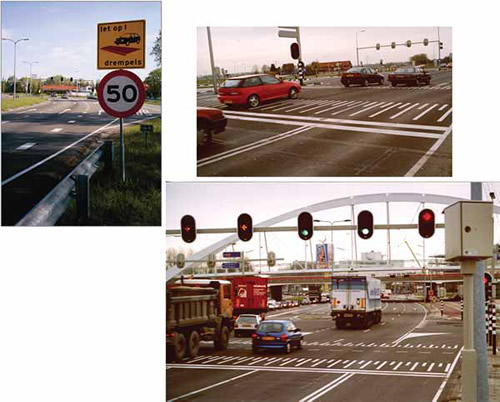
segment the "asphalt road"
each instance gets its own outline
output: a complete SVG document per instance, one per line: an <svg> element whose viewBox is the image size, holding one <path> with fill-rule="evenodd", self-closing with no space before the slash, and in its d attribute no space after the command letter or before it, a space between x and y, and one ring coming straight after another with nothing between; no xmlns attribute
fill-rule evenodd
<svg viewBox="0 0 500 402"><path fill-rule="evenodd" d="M217 135L213 144L198 148L198 176L380 176L452 176L452 73L448 71L432 72L431 86L398 86L393 88L387 82L382 86L355 87L345 88L340 84L339 78L317 79L305 86L297 99L273 101L251 109L229 109L219 103L214 95L206 92L198 94L198 106L222 108L229 121L225 132Z"/></svg>
<svg viewBox="0 0 500 402"><path fill-rule="evenodd" d="M462 323L457 319L427 317L423 307L415 303L385 303L381 323L365 330L353 329L337 330L329 315L329 304L320 304L300 307L268 314L267 318L291 319L305 334L302 350L294 350L288 355L278 352L263 352L253 356L250 338L231 338L229 348L225 351L215 351L210 343L203 343L199 356L193 359L186 358L182 363L167 363L167 399L187 401L335 401L419 402L438 400L440 388L456 366L462 345Z"/></svg>
<svg viewBox="0 0 500 402"><path fill-rule="evenodd" d="M99 144L103 137L115 130L120 121L104 113L96 100L78 99L61 100L57 99L33 106L2 113L2 225L14 225L32 208L64 177ZM160 116L160 105L145 105L138 113L124 120L124 124Z"/></svg>

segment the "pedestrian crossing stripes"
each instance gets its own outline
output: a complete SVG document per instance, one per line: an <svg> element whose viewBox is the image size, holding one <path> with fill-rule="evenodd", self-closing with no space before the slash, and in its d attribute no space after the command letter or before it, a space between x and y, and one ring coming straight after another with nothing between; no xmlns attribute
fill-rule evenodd
<svg viewBox="0 0 500 402"><path fill-rule="evenodd" d="M315 346L338 347L384 348L401 348L430 349L438 349L455 350L459 348L459 344L418 344L402 343L398 344L390 343L361 343L353 344L352 342L344 343L338 341L316 342L304 341L301 343L305 346ZM251 340L231 339L230 344L250 345L252 342Z"/></svg>
<svg viewBox="0 0 500 402"><path fill-rule="evenodd" d="M209 366L218 367L231 366L232 369L239 369L241 366L255 368L276 368L291 369L295 368L304 369L323 369L357 371L396 372L430 373L435 374L447 374L451 366L451 361L438 362L407 360L389 359L385 360L343 359L313 358L250 356L208 356L199 356L193 359L185 361L179 365L190 366L198 366L202 368Z"/></svg>

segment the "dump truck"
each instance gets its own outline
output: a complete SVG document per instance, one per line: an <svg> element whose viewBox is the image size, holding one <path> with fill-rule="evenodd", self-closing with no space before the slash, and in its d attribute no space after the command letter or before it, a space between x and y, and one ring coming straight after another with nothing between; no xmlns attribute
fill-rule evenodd
<svg viewBox="0 0 500 402"><path fill-rule="evenodd" d="M200 347L200 341L213 341L215 349L222 350L227 349L230 334L234 326L231 295L232 295L232 283L225 280L179 280L171 285L167 284L166 299L166 333L167 361L180 361L185 357L196 357Z"/></svg>
<svg viewBox="0 0 500 402"><path fill-rule="evenodd" d="M374 278L363 276L337 276L332 278L331 305L331 315L338 329L342 329L347 327L358 328L367 328L381 321L382 314L381 307L381 281Z"/></svg>

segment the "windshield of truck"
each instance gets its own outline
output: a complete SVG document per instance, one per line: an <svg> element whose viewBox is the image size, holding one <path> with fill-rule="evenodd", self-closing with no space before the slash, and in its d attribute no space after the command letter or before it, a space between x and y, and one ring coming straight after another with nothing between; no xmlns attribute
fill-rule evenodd
<svg viewBox="0 0 500 402"><path fill-rule="evenodd" d="M366 280L363 278L337 278L333 279L333 289L336 290L361 290L365 289Z"/></svg>
<svg viewBox="0 0 500 402"><path fill-rule="evenodd" d="M265 322L259 325L258 331L263 332L275 332L273 333L279 332L277 333L282 332L283 328L283 325L280 323L273 323Z"/></svg>

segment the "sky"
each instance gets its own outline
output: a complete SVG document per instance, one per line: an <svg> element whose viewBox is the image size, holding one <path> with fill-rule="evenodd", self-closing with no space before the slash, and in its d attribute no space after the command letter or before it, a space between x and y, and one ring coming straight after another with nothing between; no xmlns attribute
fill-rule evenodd
<svg viewBox="0 0 500 402"><path fill-rule="evenodd" d="M11 39L30 38L17 44L16 73L17 78L29 76L29 65L23 61L40 62L32 65L32 73L44 78L55 75L92 80L100 79L111 70L97 70L97 23L146 19L146 68L132 70L143 79L153 70L157 68L154 57L149 55L161 28L161 2L2 2L2 37ZM2 41L2 79L13 75L14 65L14 44L8 41Z"/></svg>
<svg viewBox="0 0 500 402"><path fill-rule="evenodd" d="M324 27L300 27L300 31L303 61L308 64L314 61L350 61L356 65L356 32L358 32L358 47L376 46L376 44L404 43L408 40L421 43L425 37L430 41L438 39L438 27L432 27L344 27L340 28ZM294 39L278 37L278 27L211 27L211 33L215 65L234 73L250 71L254 65L258 66L274 64L279 65L294 62L290 55L290 46ZM364 64L379 63L381 59L385 62L396 62L407 61L413 54L426 53L430 59L437 58L437 44L433 43L426 46L413 44L411 48L404 47L390 48L359 50L359 58ZM197 49L198 53L197 68L197 75L210 74L210 61L207 31L206 27L198 27ZM452 50L452 28L440 27L439 32L443 47L441 57L447 56Z"/></svg>
<svg viewBox="0 0 500 402"><path fill-rule="evenodd" d="M355 195L389 193L411 193L445 195L470 199L470 183L360 183L308 183L304 182L272 183L244 182L246 183L166 183L166 229L180 229L180 220L183 215L190 214L196 219L197 228L221 228L236 227L237 216L245 212L252 216L254 226L260 222L289 211L320 202ZM294 232L271 232L267 234L268 251L275 251L277 258L285 258L285 263L297 260L303 261L306 250L310 245L299 238L298 233ZM392 259L413 260L405 239L418 257L422 258L424 243L417 230L391 230L391 249ZM197 252L229 235L209 234L199 234L194 242L190 244L184 243L180 237L166 236L167 248L174 248L185 253L189 251ZM397 224L417 223L421 204L417 203L391 203L390 208L390 223ZM368 240L357 239L358 260L362 252L379 251L387 255L387 239L385 230L375 230L373 237ZM351 259L351 231L334 231L335 261ZM253 258L265 258L265 248L263 235L259 247L259 234L255 233L249 242L237 242L234 251L244 251ZM313 213L313 218L331 221L351 219L351 207L343 207ZM431 255L444 254L444 230L437 228L434 236L425 241L426 258ZM359 205L355 207L355 217L363 208L373 212L375 224L386 224L386 207L385 203ZM490 200L489 193L495 191L496 197L500 197L500 182L483 184L483 200ZM315 231L311 243L314 251L315 245L325 241L330 244L331 231ZM442 212L445 206L441 204L426 204L424 207L434 209L437 223L444 223L444 216ZM500 216L495 216L495 241L500 242ZM296 226L298 217L276 224L276 226ZM311 261L310 251L307 249L307 260ZM350 223L339 223L336 225L344 225ZM262 245L260 257L258 251Z"/></svg>

